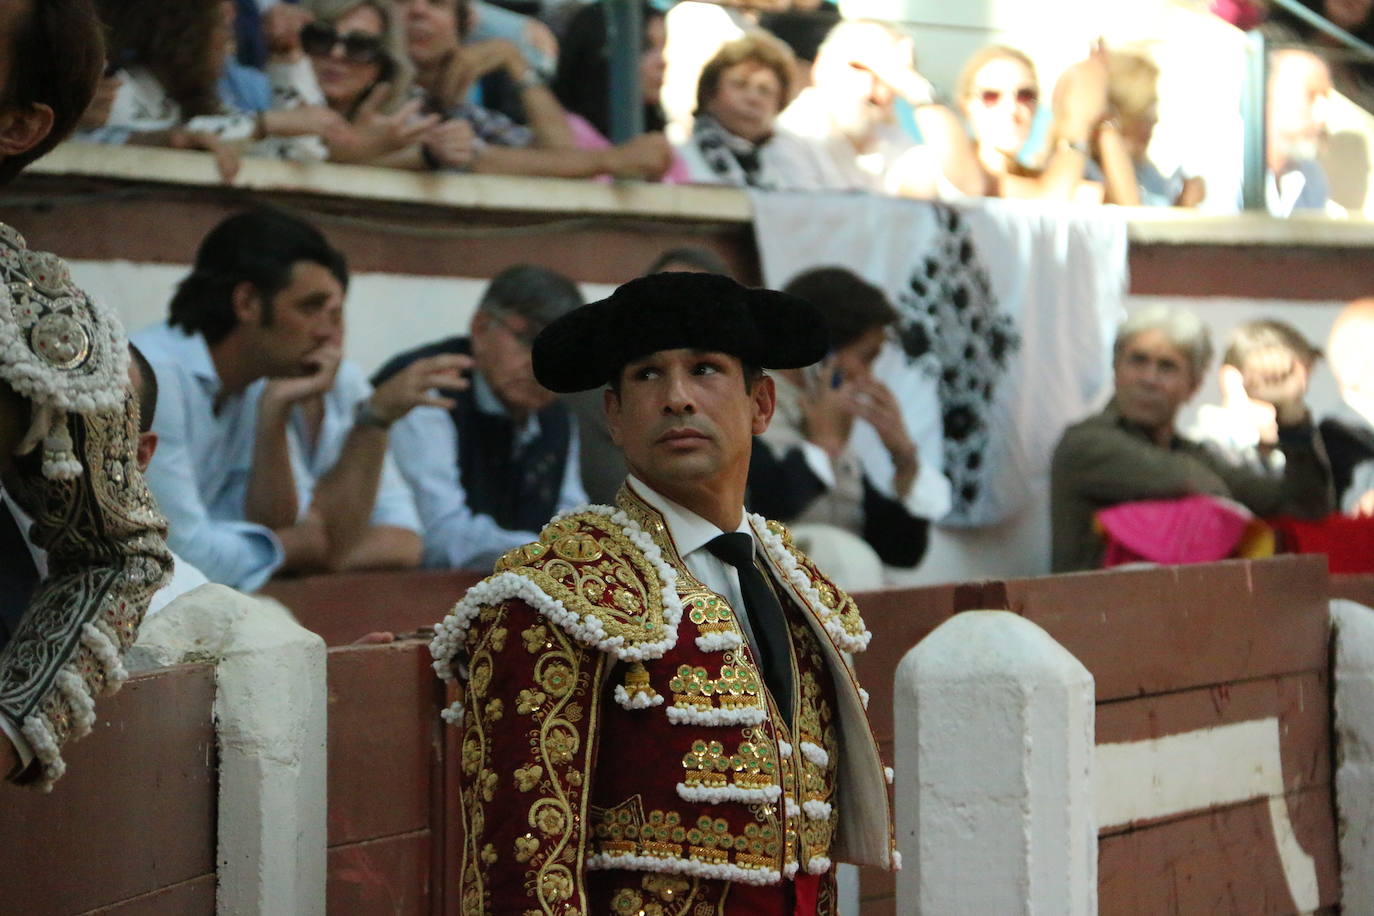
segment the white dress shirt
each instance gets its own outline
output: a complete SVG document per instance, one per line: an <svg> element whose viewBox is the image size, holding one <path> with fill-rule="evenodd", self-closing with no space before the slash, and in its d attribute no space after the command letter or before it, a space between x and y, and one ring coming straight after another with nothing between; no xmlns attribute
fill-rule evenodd
<svg viewBox="0 0 1374 916"><path fill-rule="evenodd" d="M705 545L717 536L728 533L711 522L662 495L631 474L626 483L636 495L662 515L669 534L688 570L701 584L725 598L738 619L751 648L758 656L758 646L744 601L737 570L713 554ZM759 547L745 511L741 505L739 525L733 531L748 534L754 542L756 555ZM771 576L771 566L765 563L759 565Z"/></svg>

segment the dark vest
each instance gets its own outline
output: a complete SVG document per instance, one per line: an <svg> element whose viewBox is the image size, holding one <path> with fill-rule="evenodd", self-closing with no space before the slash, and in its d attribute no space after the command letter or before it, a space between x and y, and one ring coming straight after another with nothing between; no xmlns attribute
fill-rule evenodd
<svg viewBox="0 0 1374 916"><path fill-rule="evenodd" d="M456 460L468 507L475 513L489 515L505 529L538 531L555 514L571 445L571 418L567 408L559 401L537 414L539 434L516 454L514 447L516 430L509 416L488 414L478 409L472 389L459 392L444 392L456 402L450 414L457 430L458 450ZM471 355L471 341L465 337L455 337L424 346L395 357L374 374L371 382L376 387L418 359L441 354Z"/></svg>

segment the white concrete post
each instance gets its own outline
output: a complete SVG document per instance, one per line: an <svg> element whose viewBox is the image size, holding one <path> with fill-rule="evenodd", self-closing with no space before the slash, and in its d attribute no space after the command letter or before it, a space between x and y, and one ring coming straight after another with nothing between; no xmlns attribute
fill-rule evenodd
<svg viewBox="0 0 1374 916"><path fill-rule="evenodd" d="M206 585L180 598L144 624L130 662L141 668L193 660L216 661L215 716L219 742L218 867L217 912L222 916L323 916L325 909L326 857L326 655L321 637L300 627L283 607L216 585Z"/></svg>
<svg viewBox="0 0 1374 916"><path fill-rule="evenodd" d="M1343 913L1367 915L1374 914L1374 609L1348 600L1333 600L1329 606L1334 634L1333 675L1336 767L1335 782L1340 857L1342 866L1341 899Z"/></svg>
<svg viewBox="0 0 1374 916"><path fill-rule="evenodd" d="M975 611L954 615L908 653L897 669L895 695L895 780L897 835L904 866L897 876L898 913L1095 914L1097 845L1091 765L1094 751L1094 682L1085 667L1038 626L1008 611Z"/></svg>

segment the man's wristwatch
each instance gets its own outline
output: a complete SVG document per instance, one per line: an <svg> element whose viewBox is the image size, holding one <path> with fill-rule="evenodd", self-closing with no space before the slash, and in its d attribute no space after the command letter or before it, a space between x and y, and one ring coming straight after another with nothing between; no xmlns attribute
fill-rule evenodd
<svg viewBox="0 0 1374 916"><path fill-rule="evenodd" d="M394 421L388 420L380 416L372 407L368 398L358 401L354 409L353 421L355 426L373 427L385 431L389 429Z"/></svg>

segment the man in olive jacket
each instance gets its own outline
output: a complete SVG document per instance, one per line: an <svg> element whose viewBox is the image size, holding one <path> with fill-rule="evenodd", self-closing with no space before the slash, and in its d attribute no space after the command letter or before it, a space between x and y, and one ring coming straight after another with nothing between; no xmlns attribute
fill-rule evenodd
<svg viewBox="0 0 1374 916"><path fill-rule="evenodd" d="M1207 327L1191 312L1160 306L1133 314L1119 330L1114 347L1115 395L1103 411L1067 429L1056 448L1051 469L1052 570L1057 573L1099 567L1104 542L1093 526L1097 511L1124 502L1211 494L1236 500L1260 516L1283 515L1318 518L1332 510L1331 471L1305 402L1307 369L1282 348L1255 357L1244 381L1252 398L1273 404L1286 463L1282 477L1267 477L1228 462L1219 452L1175 434L1177 412L1198 390L1213 352Z"/></svg>

